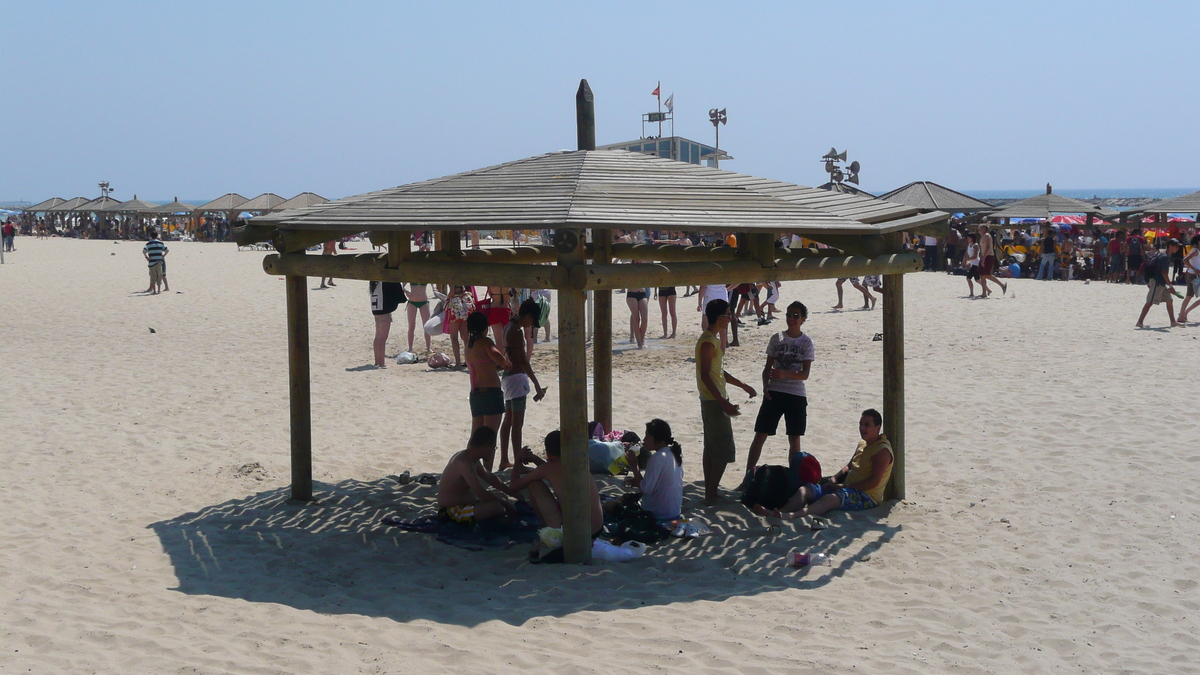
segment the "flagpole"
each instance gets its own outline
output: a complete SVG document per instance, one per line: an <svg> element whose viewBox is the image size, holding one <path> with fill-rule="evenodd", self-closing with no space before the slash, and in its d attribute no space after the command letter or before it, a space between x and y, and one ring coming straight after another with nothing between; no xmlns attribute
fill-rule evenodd
<svg viewBox="0 0 1200 675"><path fill-rule="evenodd" d="M658 112L661 114L662 110L661 91L661 81L658 81L658 85L655 90L658 107ZM660 116L658 124L658 137L661 138L662 130L662 125L661 116Z"/></svg>

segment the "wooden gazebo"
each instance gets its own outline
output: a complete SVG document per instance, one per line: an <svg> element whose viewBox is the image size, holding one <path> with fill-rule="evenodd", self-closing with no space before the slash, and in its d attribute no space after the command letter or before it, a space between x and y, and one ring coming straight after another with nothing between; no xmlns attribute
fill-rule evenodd
<svg viewBox="0 0 1200 675"><path fill-rule="evenodd" d="M594 104L585 80L577 93L578 151L550 153L487 168L258 217L235 233L239 246L271 241L278 252L264 258L267 274L286 276L293 498L310 501L312 493L307 277L507 286L556 290L559 345L559 386L562 457L570 488L562 494L565 560L585 563L590 557L587 376L585 292L645 286L809 279L884 274L883 415L896 455L890 494L904 497L904 409L903 274L921 270L920 258L903 250L903 232L943 224L949 214L929 213L872 198L841 194L623 151L595 149ZM594 298L594 417L612 428L612 293L600 292ZM613 243L613 228L739 232L737 249ZM461 250L458 233L464 229L554 229L553 245ZM309 245L363 231L387 245L387 252L332 256L305 255ZM838 249L780 249L774 244L780 235L794 232ZM411 251L410 234L417 230L439 231L442 249L429 252ZM615 259L662 261L615 264Z"/></svg>
<svg viewBox="0 0 1200 675"><path fill-rule="evenodd" d="M884 200L915 207L927 212L936 210L952 213L973 213L993 210L995 206L931 181L915 181L878 196Z"/></svg>

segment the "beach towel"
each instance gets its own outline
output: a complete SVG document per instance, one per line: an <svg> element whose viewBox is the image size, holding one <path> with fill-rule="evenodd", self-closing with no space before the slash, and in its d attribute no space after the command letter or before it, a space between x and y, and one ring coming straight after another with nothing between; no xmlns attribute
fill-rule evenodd
<svg viewBox="0 0 1200 675"><path fill-rule="evenodd" d="M483 521L469 527L452 522L441 521L437 516L426 516L413 519L403 519L396 515L386 516L381 520L384 524L409 532L431 534L440 542L468 550L506 550L515 545L532 542L537 540L539 525L529 506L523 502L517 502L517 519L510 521Z"/></svg>

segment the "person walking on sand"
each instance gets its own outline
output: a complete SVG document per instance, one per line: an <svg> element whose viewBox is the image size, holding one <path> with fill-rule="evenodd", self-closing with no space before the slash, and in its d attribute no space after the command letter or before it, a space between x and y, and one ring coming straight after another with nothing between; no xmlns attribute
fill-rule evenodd
<svg viewBox="0 0 1200 675"><path fill-rule="evenodd" d="M369 281L369 289L372 313L375 321L375 337L373 343L374 367L379 368L387 368L385 349L393 319L392 315L399 305L407 302L402 283L392 282Z"/></svg>
<svg viewBox="0 0 1200 675"><path fill-rule="evenodd" d="M668 287L657 287L656 294L660 310L663 329L663 333L660 339L674 339L676 336L678 319L677 321L676 307L677 291L675 286ZM670 320L670 331L668 334L668 315Z"/></svg>
<svg viewBox="0 0 1200 675"><path fill-rule="evenodd" d="M1167 244L1166 253L1160 253L1147 263L1145 272L1148 290L1145 303L1135 327L1143 328L1144 321L1151 307L1156 304L1160 304L1165 301L1171 328L1180 325L1176 321L1172 301L1172 296L1181 297L1173 288L1169 276L1171 264L1170 255L1179 249L1179 242L1174 239L1170 239Z"/></svg>
<svg viewBox="0 0 1200 675"><path fill-rule="evenodd" d="M991 293L987 286L987 280L989 279L1002 288L1002 295L1006 294L1008 286L993 275L996 262L994 246L992 235L985 224L979 224L979 243L981 260L979 280L982 290L982 297L987 298Z"/></svg>
<svg viewBox="0 0 1200 675"><path fill-rule="evenodd" d="M337 255L337 247L336 249L337 240L335 239L324 242L323 246L322 255L327 256ZM332 277L322 277L321 279L319 288L324 289L328 287L336 286Z"/></svg>
<svg viewBox="0 0 1200 675"><path fill-rule="evenodd" d="M148 290L151 294L158 294L163 283L163 269L165 262L165 258L169 251L167 247L158 237L156 230L150 228L148 232L149 240L143 249L143 255L147 261L150 280L150 286Z"/></svg>
<svg viewBox="0 0 1200 675"><path fill-rule="evenodd" d="M695 355L697 387L700 399L704 443L702 461L705 489L705 504L714 506L719 500L719 484L728 464L736 460L736 449L732 427L731 418L740 415L739 407L729 400L726 393L726 382L741 387L753 398L758 394L754 389L726 372L723 367L723 352L717 334L727 326L731 318L729 302L722 300L712 300L705 308L707 327L696 342Z"/></svg>
<svg viewBox="0 0 1200 675"><path fill-rule="evenodd" d="M512 467L508 452L510 439L514 458L517 450L522 447L524 418L531 383L535 391L534 402L540 402L547 392L540 384L532 368L526 347L526 330L533 327L540 317L540 308L535 300L528 298L521 303L516 320L510 321L506 328L505 349L510 365L501 380L504 402L504 416L500 426L501 450L499 470Z"/></svg>
<svg viewBox="0 0 1200 675"><path fill-rule="evenodd" d="M979 246L977 242L977 235L974 233L968 233L966 239L967 243L965 249L962 261L962 266L966 273L969 291L969 297L975 297L973 280L977 282L980 278L979 273Z"/></svg>
<svg viewBox="0 0 1200 675"><path fill-rule="evenodd" d="M1181 309L1177 322L1181 324L1187 322L1187 318L1190 312L1200 305L1200 233L1190 239L1190 250L1183 259L1185 274L1185 282L1187 286L1187 294L1181 305ZM1189 299L1196 297L1189 307Z"/></svg>
<svg viewBox="0 0 1200 675"><path fill-rule="evenodd" d="M766 358L762 376L764 395L755 424L755 435L748 452L746 476L739 489L744 490L749 486L767 438L776 435L780 418L784 418L790 456L801 451L801 437L805 434L807 402L805 381L810 377L811 364L815 357L813 342L801 329L807 318L808 311L805 305L797 300L788 305L786 312L787 328L771 337L766 350Z"/></svg>
<svg viewBox="0 0 1200 675"><path fill-rule="evenodd" d="M862 309L872 309L876 300L862 283L859 277L848 277L846 278L838 278L835 285L838 297L838 302L832 309L843 309L843 285L846 281L850 281L851 285L862 293L864 297L864 304Z"/></svg>

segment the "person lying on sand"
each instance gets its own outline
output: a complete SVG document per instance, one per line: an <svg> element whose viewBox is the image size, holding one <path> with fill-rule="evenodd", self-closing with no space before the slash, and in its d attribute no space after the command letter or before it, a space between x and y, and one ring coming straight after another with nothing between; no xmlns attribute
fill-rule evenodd
<svg viewBox="0 0 1200 675"><path fill-rule="evenodd" d="M531 504L536 514L547 527L562 528L562 516L561 497L564 493L565 477L560 457L561 451L561 433L556 430L549 433L544 439L547 459L542 461L527 446L515 453L516 466L512 470L509 488L512 494L528 489ZM596 534L603 528L603 514L595 481L589 479L592 535ZM536 466L531 471L525 472L528 464Z"/></svg>
<svg viewBox="0 0 1200 675"><path fill-rule="evenodd" d="M860 442L851 460L841 471L817 484L804 485L781 507L772 511L757 503L751 508L756 514L790 519L806 516L819 516L836 509L851 511L874 508L882 501L884 489L890 479L893 461L890 443L882 431L882 415L873 408L862 412L859 424Z"/></svg>
<svg viewBox="0 0 1200 675"><path fill-rule="evenodd" d="M487 426L480 426L473 431L466 449L454 454L443 471L438 484L438 518L470 526L479 521L495 519L514 512L514 508L507 500L488 489L484 481L500 492L517 495L483 467L482 459L495 451L496 431Z"/></svg>

